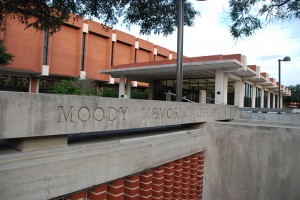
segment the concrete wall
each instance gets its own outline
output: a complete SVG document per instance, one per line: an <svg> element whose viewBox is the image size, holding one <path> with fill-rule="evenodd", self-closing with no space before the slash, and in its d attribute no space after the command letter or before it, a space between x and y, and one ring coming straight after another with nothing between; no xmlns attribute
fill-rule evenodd
<svg viewBox="0 0 300 200"><path fill-rule="evenodd" d="M291 200L298 199L300 195L300 156L299 152L300 140L300 128L282 127L278 127L259 125L235 123L217 123L208 125L207 130L210 134L210 146L206 152L205 157L205 166L204 199L223 200L250 200L248 199L263 200L269 199L276 200Z"/></svg>
<svg viewBox="0 0 300 200"><path fill-rule="evenodd" d="M15 138L39 136L61 135L65 134L76 133L137 128L153 127L169 125L185 124L203 122L209 121L233 119L237 114L237 107L220 105L174 102L139 100L121 99L97 97L62 95L38 94L7 92L0 92L0 139L9 138Z"/></svg>
<svg viewBox="0 0 300 200"><path fill-rule="evenodd" d="M256 113L241 111L239 111L239 118L242 119L256 120L265 121L272 121L285 122L296 123L300 123L300 114L293 113L295 114L289 113L285 114L269 113Z"/></svg>
<svg viewBox="0 0 300 200"><path fill-rule="evenodd" d="M0 200L6 200L10 199L19 200L38 200L49 199L68 194L136 173L203 151L207 148L208 134L198 129L191 131L169 131L156 135L132 136L128 137L129 132L125 137L113 137L108 140L95 139L91 142L74 144L64 148L60 148L31 152L11 152L5 155L0 155Z"/></svg>

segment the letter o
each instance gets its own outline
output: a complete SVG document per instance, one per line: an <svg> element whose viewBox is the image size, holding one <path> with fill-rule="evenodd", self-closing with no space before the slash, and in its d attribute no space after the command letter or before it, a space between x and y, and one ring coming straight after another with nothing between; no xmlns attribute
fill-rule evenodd
<svg viewBox="0 0 300 200"><path fill-rule="evenodd" d="M167 116L168 118L172 118L173 114L173 110L170 108L168 108L167 112ZM171 117L169 114L170 112L168 111L171 111Z"/></svg>
<svg viewBox="0 0 300 200"><path fill-rule="evenodd" d="M104 117L104 111L101 107L97 107L94 111L94 119L98 121L102 121L102 120Z"/></svg>
<svg viewBox="0 0 300 200"><path fill-rule="evenodd" d="M83 107L81 108L80 108L78 112L78 116L79 120L84 121L82 122L86 122L88 121L90 117L90 113L88 108L87 107Z"/></svg>

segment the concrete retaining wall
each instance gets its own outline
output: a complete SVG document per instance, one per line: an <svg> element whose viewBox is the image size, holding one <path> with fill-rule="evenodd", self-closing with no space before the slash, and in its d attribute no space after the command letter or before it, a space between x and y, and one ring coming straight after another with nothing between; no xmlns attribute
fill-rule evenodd
<svg viewBox="0 0 300 200"><path fill-rule="evenodd" d="M152 127L203 122L210 121L234 119L237 115L237 107L233 106L228 106L207 104L172 102L159 101L137 100L96 97L64 95L36 94L27 93L6 92L1 91L0 94L0 139L43 136L90 132L138 128Z"/></svg>
<svg viewBox="0 0 300 200"><path fill-rule="evenodd" d="M298 199L300 195L300 156L299 152L300 148L300 128L280 127L235 123L219 123L217 122L207 127L210 133L210 146L206 152L205 166L204 199L225 200L250 200L248 199L263 200L269 199L276 200L291 200Z"/></svg>
<svg viewBox="0 0 300 200"><path fill-rule="evenodd" d="M19 200L45 200L81 190L103 183L126 176L176 160L198 152L201 152L207 148L208 134L198 129L193 131L183 131L166 133L162 135L150 136L126 139L118 138L113 138L106 142L88 143L84 143L73 145L63 148L50 149L41 151L29 152L17 152L4 155L0 155L0 200L6 200L10 199Z"/></svg>
<svg viewBox="0 0 300 200"><path fill-rule="evenodd" d="M300 114L290 114L292 113L286 114L268 113L255 113L243 111L239 111L238 118L243 119L257 120L264 121L274 121L283 122L296 123L300 123Z"/></svg>

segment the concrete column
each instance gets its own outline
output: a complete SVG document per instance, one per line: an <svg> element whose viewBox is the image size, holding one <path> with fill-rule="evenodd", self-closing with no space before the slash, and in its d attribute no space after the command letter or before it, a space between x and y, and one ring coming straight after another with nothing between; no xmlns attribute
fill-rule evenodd
<svg viewBox="0 0 300 200"><path fill-rule="evenodd" d="M257 107L255 106L256 102L256 88L253 84L252 97L252 108L253 108Z"/></svg>
<svg viewBox="0 0 300 200"><path fill-rule="evenodd" d="M32 93L39 93L39 83L40 79L35 77L31 77L30 79L29 88L29 92Z"/></svg>
<svg viewBox="0 0 300 200"><path fill-rule="evenodd" d="M199 90L199 103L206 104L206 90Z"/></svg>
<svg viewBox="0 0 300 200"><path fill-rule="evenodd" d="M150 82L149 83L148 94L148 98L149 100L153 100L153 81L152 81Z"/></svg>
<svg viewBox="0 0 300 200"><path fill-rule="evenodd" d="M281 94L280 101L280 105L281 103L280 108L283 108L283 96Z"/></svg>
<svg viewBox="0 0 300 200"><path fill-rule="evenodd" d="M261 104L261 108L264 108L264 91L262 88L261 93L261 100L260 98Z"/></svg>
<svg viewBox="0 0 300 200"><path fill-rule="evenodd" d="M235 92L234 101L234 105L241 107L244 107L244 101L245 89L244 82L242 81L236 81L234 87L235 85Z"/></svg>
<svg viewBox="0 0 300 200"><path fill-rule="evenodd" d="M267 108L270 108L270 92L268 90L268 101L267 105L268 103Z"/></svg>
<svg viewBox="0 0 300 200"><path fill-rule="evenodd" d="M215 83L215 104L221 104L221 102L227 104L227 91L228 79L228 75L224 73L222 69L218 69L216 70Z"/></svg>
<svg viewBox="0 0 300 200"><path fill-rule="evenodd" d="M131 97L131 81L128 77L126 80L126 94L128 99L132 98Z"/></svg>
<svg viewBox="0 0 300 200"><path fill-rule="evenodd" d="M271 100L273 103L273 107L271 108L275 108L276 107L275 103L276 101L275 100L276 96L273 92L273 98Z"/></svg>
<svg viewBox="0 0 300 200"><path fill-rule="evenodd" d="M126 93L125 88L125 76L121 76L120 78L119 85L119 98L124 98Z"/></svg>

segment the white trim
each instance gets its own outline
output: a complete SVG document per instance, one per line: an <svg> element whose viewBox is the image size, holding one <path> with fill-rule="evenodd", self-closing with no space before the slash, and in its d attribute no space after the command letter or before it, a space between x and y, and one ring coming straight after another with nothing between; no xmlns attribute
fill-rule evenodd
<svg viewBox="0 0 300 200"><path fill-rule="evenodd" d="M85 23L83 23L83 29L82 27L83 33L88 33L89 31L89 25Z"/></svg>

